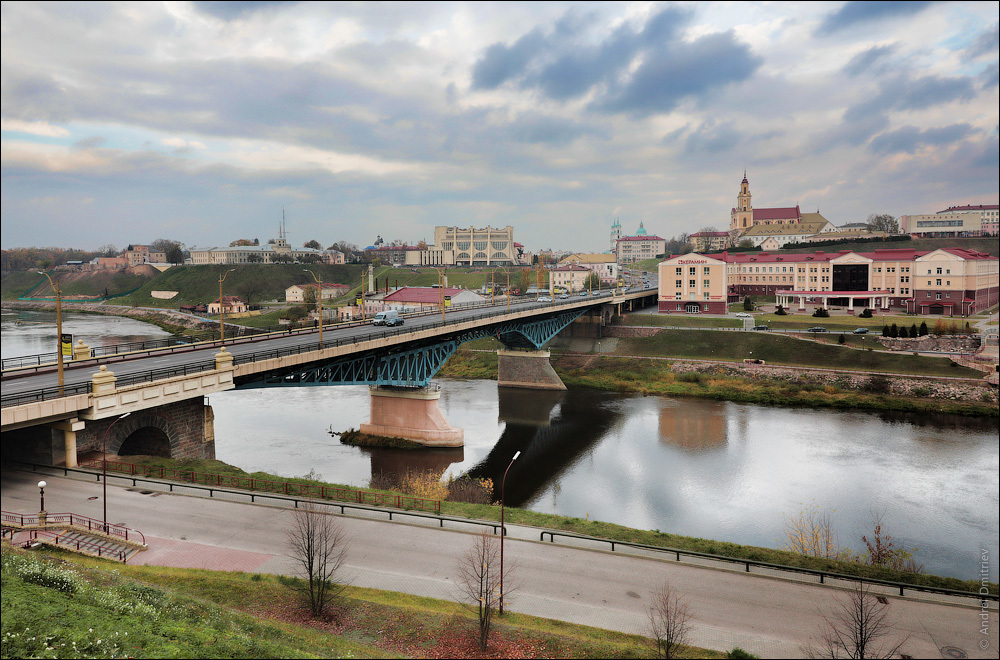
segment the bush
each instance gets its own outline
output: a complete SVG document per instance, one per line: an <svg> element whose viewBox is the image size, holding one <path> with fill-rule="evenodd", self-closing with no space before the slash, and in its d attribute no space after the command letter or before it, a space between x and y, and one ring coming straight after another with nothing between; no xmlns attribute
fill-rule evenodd
<svg viewBox="0 0 1000 660"><path fill-rule="evenodd" d="M858 318L872 318L872 312L870 308L865 308L861 313Z"/></svg>
<svg viewBox="0 0 1000 660"><path fill-rule="evenodd" d="M735 647L727 653L726 658L731 659L741 660L748 659L755 659L759 657L739 647Z"/></svg>
<svg viewBox="0 0 1000 660"><path fill-rule="evenodd" d="M784 316L782 315L787 315L788 313L782 305L778 305L774 313L775 315Z"/></svg>
<svg viewBox="0 0 1000 660"><path fill-rule="evenodd" d="M693 383L697 383L701 384L703 382L704 378L702 374L697 372L689 372L678 375L676 379L681 382Z"/></svg>
<svg viewBox="0 0 1000 660"><path fill-rule="evenodd" d="M812 316L818 318L828 318L830 315L828 310L824 308L816 308Z"/></svg>
<svg viewBox="0 0 1000 660"><path fill-rule="evenodd" d="M891 391L891 385L888 379L883 376L876 375L869 378L867 382L862 386L861 390L874 394L889 394Z"/></svg>
<svg viewBox="0 0 1000 660"><path fill-rule="evenodd" d="M838 338L838 344L843 345L846 343L846 339L845 334L841 333Z"/></svg>
<svg viewBox="0 0 1000 660"><path fill-rule="evenodd" d="M743 306L745 311L751 311L754 309L754 305L753 300L751 296L746 296L743 302Z"/></svg>

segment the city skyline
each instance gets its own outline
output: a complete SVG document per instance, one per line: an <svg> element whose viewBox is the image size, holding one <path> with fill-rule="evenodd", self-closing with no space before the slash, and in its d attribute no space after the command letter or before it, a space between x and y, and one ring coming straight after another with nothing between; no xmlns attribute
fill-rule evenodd
<svg viewBox="0 0 1000 660"><path fill-rule="evenodd" d="M45 245L88 248L167 237L202 247L275 236L284 208L291 244L345 240L365 247L377 237L432 242L435 226L514 226L516 240L533 249L604 250L613 218L630 234L642 221L649 232L667 237L708 227L726 229L745 168L754 189L754 206L795 206L820 212L835 224L860 221L870 213L929 214L956 204L997 204L1000 175L997 14L1000 3L687 4L407 4L209 3L69 4L5 3L2 8L2 247Z"/></svg>

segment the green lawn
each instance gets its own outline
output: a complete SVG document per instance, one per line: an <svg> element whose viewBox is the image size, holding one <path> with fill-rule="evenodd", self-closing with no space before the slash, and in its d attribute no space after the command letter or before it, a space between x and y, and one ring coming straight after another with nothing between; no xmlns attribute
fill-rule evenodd
<svg viewBox="0 0 1000 660"><path fill-rule="evenodd" d="M704 330L665 330L652 337L620 339L616 353L620 355L636 355L738 361L751 356L775 364L847 370L872 371L937 376L982 378L981 372L954 364L950 359L877 351L858 351L836 345L794 338L763 332L724 332Z"/></svg>

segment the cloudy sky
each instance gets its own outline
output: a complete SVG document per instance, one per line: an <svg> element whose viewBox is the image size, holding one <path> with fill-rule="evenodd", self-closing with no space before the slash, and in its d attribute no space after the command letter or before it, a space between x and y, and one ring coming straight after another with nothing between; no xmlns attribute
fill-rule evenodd
<svg viewBox="0 0 1000 660"><path fill-rule="evenodd" d="M755 207L800 205L839 224L861 220L872 212L929 213L960 203L998 203L998 2L893 2L828 3L310 3L145 2L134 4L5 2L2 6L2 246L94 247L171 238L191 246L226 245L236 238L274 238L284 209L290 241L371 243L376 238L432 241L434 225L515 226L515 238L531 249L605 250L614 217L631 233L642 220L649 231L667 237L712 226L724 230L746 167Z"/></svg>

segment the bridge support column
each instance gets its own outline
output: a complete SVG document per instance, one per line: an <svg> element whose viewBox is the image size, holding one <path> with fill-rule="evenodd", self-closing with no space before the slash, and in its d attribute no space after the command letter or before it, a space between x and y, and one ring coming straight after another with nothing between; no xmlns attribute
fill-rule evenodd
<svg viewBox="0 0 1000 660"><path fill-rule="evenodd" d="M431 447L464 447L464 431L451 426L441 412L438 403L441 390L428 388L396 389L374 386L369 388L371 400L371 422L360 425L360 431L364 434L407 439Z"/></svg>
<svg viewBox="0 0 1000 660"><path fill-rule="evenodd" d="M544 350L531 351L519 350L506 350L500 349L498 353L498 386L531 389L554 390L565 390L566 387L549 363L550 351Z"/></svg>

